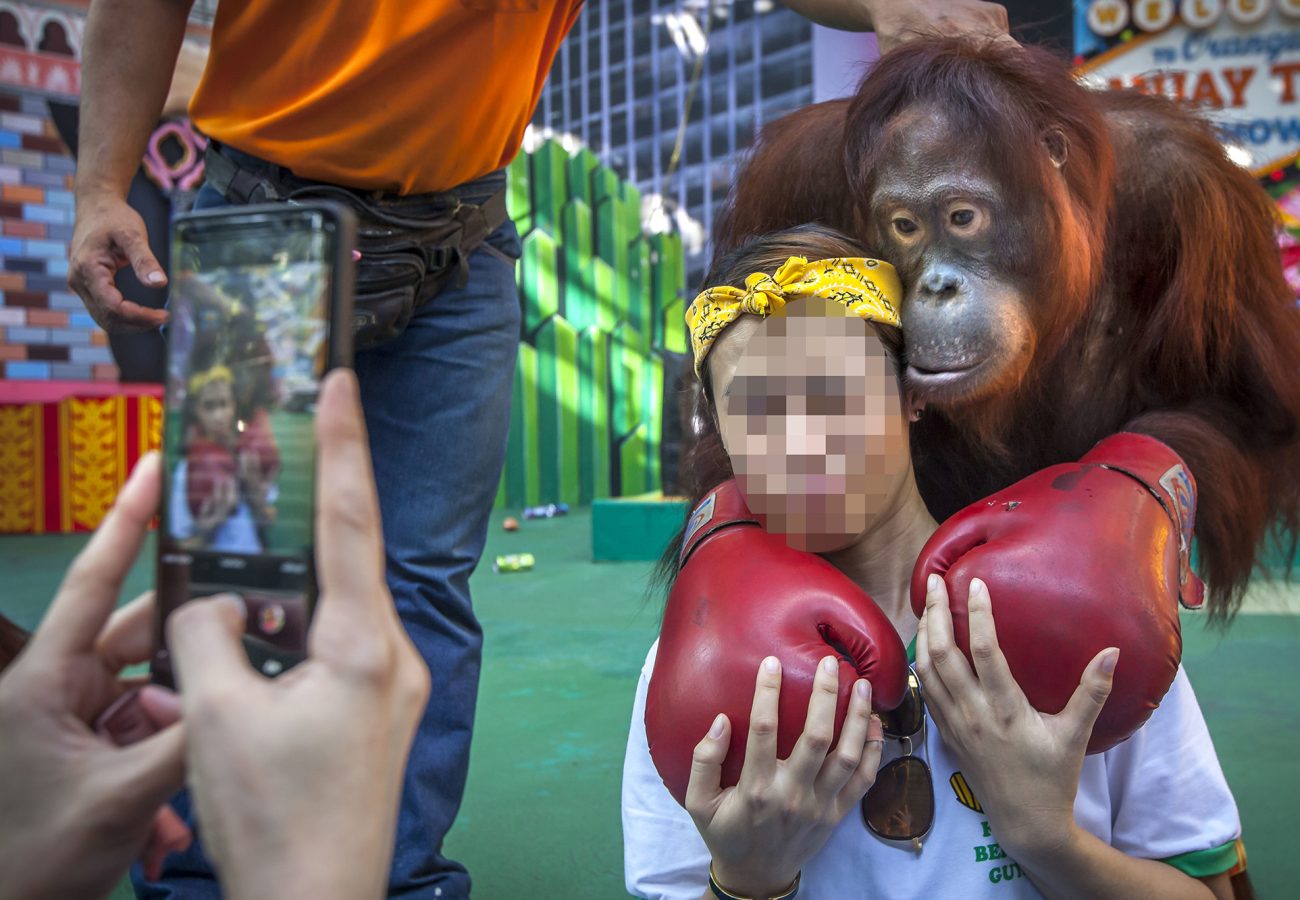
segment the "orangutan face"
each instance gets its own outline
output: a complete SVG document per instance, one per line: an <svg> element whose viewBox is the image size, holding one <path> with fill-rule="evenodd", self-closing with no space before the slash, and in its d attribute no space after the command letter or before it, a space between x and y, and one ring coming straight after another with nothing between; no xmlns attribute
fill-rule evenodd
<svg viewBox="0 0 1300 900"><path fill-rule="evenodd" d="M1015 199L980 157L941 111L916 109L902 114L887 127L885 152L870 195L870 233L882 256L894 264L907 290L901 312L906 343L907 385L927 402L940 405L977 400L1000 391L1023 378L1036 347L1027 298L1034 294L1035 273L1045 268L1038 250L1044 235L1028 233L1024 223L1038 220L1015 207Z"/></svg>

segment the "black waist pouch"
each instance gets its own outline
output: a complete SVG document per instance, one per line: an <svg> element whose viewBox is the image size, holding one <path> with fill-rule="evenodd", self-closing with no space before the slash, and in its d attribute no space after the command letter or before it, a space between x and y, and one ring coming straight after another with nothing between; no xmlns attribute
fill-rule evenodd
<svg viewBox="0 0 1300 900"><path fill-rule="evenodd" d="M226 197L239 204L270 201L329 200L346 204L356 213L358 228L354 315L354 346L360 351L393 339L403 332L417 309L438 294L454 278L461 287L468 277L468 257L507 219L504 180L499 176L471 183L450 192L402 197L355 190L339 186L302 180L276 165L248 166L212 141L206 153L206 180ZM465 202L461 196L474 198L476 202Z"/></svg>

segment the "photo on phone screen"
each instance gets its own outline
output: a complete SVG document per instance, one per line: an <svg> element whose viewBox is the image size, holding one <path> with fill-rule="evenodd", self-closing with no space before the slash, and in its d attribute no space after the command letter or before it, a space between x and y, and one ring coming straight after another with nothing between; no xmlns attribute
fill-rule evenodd
<svg viewBox="0 0 1300 900"><path fill-rule="evenodd" d="M315 452L314 413L320 381L331 367L350 364L352 222L347 210L327 204L275 205L222 209L178 217L174 227L163 444L164 498L158 541L159 634L153 665L155 680L170 684L170 666L164 639L165 616L189 599L230 591L241 596L249 609L244 643L253 662L266 675L276 675L302 658L315 594L313 555Z"/></svg>

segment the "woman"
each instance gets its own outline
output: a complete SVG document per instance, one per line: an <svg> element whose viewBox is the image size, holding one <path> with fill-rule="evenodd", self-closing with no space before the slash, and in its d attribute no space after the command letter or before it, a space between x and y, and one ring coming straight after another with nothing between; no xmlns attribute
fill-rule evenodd
<svg viewBox="0 0 1300 900"><path fill-rule="evenodd" d="M691 314L701 388L696 417L702 433L691 463L697 498L735 472L749 504L793 545L820 553L873 597L907 645L918 677L903 708L884 717L886 766L877 773L870 745L878 730L845 728L846 758L861 758L860 768L825 792L826 771L796 757L777 761L772 743L751 729L749 742L767 750L748 753L737 786L721 789L719 771L731 737L725 715L697 745L685 810L675 803L653 767L644 730L645 700L658 646L651 648L639 684L625 762L623 796L626 880L629 892L651 898L752 897L878 898L883 897L1231 897L1227 874L1236 864L1240 822L1190 686L1182 669L1159 709L1132 738L1104 754L1084 757L1093 722L1108 693L1117 650L1104 650L1091 662L1072 701L1058 716L1041 715L1028 705L998 649L986 587L976 581L969 601L972 644L986 648L974 670L955 647L944 584L936 578L920 621L911 610L908 586L913 563L935 526L917 491L908 455L907 420L918 416L898 378L899 332L878 321L835 319L817 311L834 297L789 302L783 319L744 314L701 331L699 313ZM849 239L815 225L758 239L717 264L707 283L744 288L751 273L776 273L792 255L814 260L864 255ZM753 710L773 710L780 687L780 667L769 659L758 672ZM830 729L833 705L810 706L805 733ZM831 378L835 357L846 352L881 362L842 368ZM819 686L833 693L838 681L834 665L818 673ZM915 796L918 785L932 777L933 800L928 807ZM777 375L794 400L774 395Z"/></svg>
<svg viewBox="0 0 1300 900"><path fill-rule="evenodd" d="M227 366L217 365L190 376L187 400L184 457L175 465L168 504L170 535L191 547L225 552L258 553L264 549L262 530L273 518L275 487L262 465L260 454L245 448L236 412L233 375Z"/></svg>

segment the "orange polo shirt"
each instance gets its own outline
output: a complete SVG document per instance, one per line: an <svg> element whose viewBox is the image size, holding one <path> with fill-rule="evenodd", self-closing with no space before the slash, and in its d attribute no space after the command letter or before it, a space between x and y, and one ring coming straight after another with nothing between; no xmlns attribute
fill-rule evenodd
<svg viewBox="0 0 1300 900"><path fill-rule="evenodd" d="M192 120L204 133L229 146L287 167L300 177L360 188L415 193L445 190L504 166L516 154L559 45L575 20L583 0L313 0L309 4L282 0L221 0L213 26L209 60L190 107Z"/></svg>

